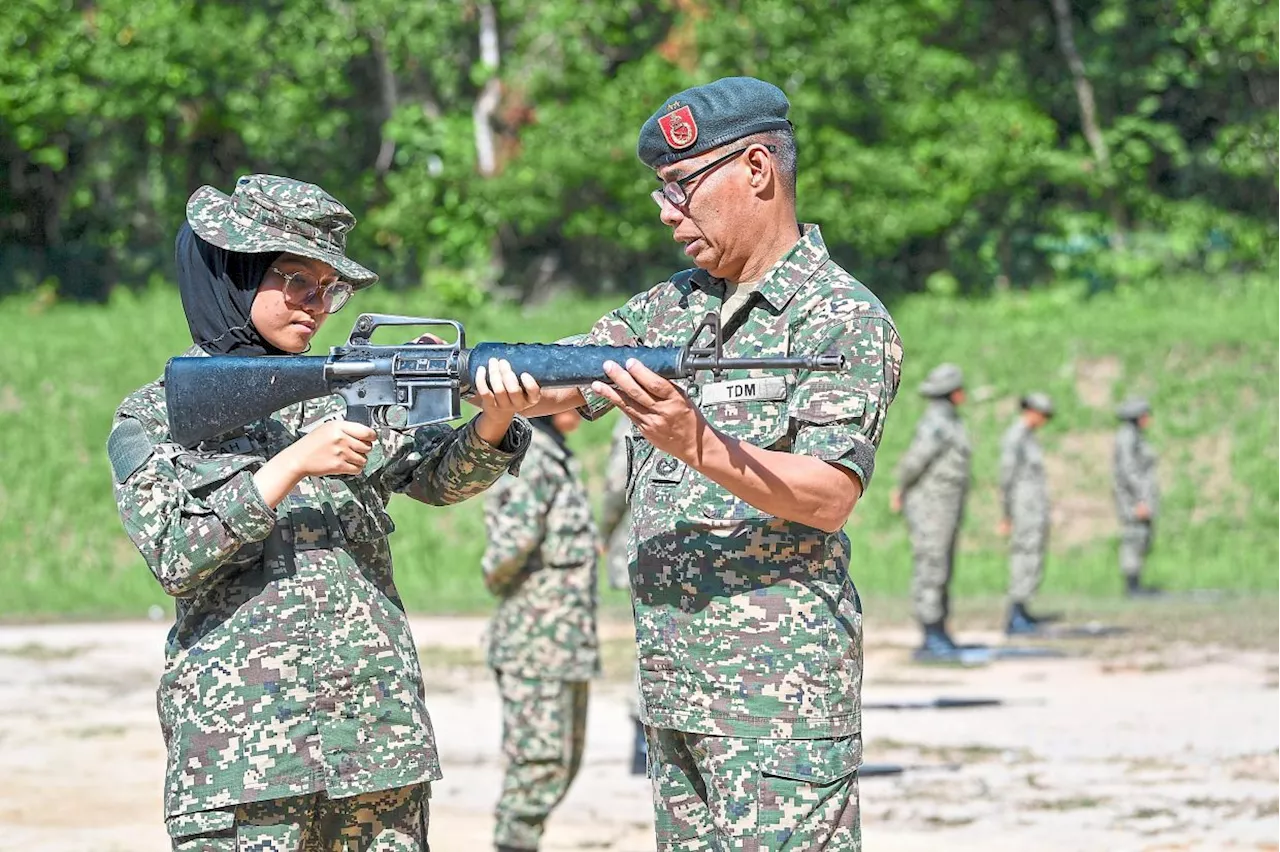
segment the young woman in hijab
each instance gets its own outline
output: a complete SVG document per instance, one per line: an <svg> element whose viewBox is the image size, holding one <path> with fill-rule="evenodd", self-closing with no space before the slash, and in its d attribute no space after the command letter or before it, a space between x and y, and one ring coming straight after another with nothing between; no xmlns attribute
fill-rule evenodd
<svg viewBox="0 0 1280 852"><path fill-rule="evenodd" d="M158 691L158 710L168 754L164 813L174 849L185 852L248 849L293 852L312 849L425 850L430 782L441 777L415 644L394 581L387 537L394 527L385 507L392 492L434 505L457 503L483 491L505 471L515 471L531 439L529 423L515 414L537 402L540 390L527 374L518 379L505 362L491 362L477 386L481 414L461 428L437 424L402 433L347 422L338 396L305 402L191 449L175 444L168 435L163 381L152 382L127 397L116 412L108 448L123 525L163 588L175 598L176 618L166 644L166 666ZM327 317L378 277L345 256L345 236L356 222L348 210L318 187L272 175L242 177L231 197L206 186L192 196L176 245L180 293L194 344L185 355L220 354L249 357L305 352Z"/></svg>

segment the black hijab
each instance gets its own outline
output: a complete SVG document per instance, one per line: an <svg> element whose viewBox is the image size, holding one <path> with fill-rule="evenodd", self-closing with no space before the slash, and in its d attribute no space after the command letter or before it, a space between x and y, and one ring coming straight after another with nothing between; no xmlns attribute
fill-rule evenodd
<svg viewBox="0 0 1280 852"><path fill-rule="evenodd" d="M259 286L279 253L240 253L216 247L195 234L185 221L177 236L175 252L180 296L193 341L208 353L242 356L287 354L268 343L251 323L251 307Z"/></svg>
<svg viewBox="0 0 1280 852"><path fill-rule="evenodd" d="M573 456L573 453L567 444L566 437L554 426L554 416L550 415L530 417L529 420L531 425L551 437L560 448L564 451L567 456Z"/></svg>

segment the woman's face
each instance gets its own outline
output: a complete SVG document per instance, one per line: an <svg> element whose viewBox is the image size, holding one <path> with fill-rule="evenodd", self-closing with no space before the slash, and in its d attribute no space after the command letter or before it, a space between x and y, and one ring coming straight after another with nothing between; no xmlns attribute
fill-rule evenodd
<svg viewBox="0 0 1280 852"><path fill-rule="evenodd" d="M326 286L338 280L335 269L327 263L286 253L281 255L267 272L255 295L250 314L253 325L268 343L283 351L295 354L305 352L328 315L324 307L324 299L319 295ZM318 284L320 289L315 297L305 301L298 301L299 295L315 290Z"/></svg>

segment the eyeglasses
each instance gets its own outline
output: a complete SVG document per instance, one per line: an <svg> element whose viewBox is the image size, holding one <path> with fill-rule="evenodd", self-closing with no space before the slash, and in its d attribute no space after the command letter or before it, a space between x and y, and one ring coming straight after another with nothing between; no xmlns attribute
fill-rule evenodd
<svg viewBox="0 0 1280 852"><path fill-rule="evenodd" d="M664 200L677 207L682 207L688 203L689 195L685 188L686 184L716 167L740 155L751 148L749 146L737 149L712 161L704 166L685 176L676 180L665 182L661 188L650 193L656 204L661 207ZM776 146L770 145L763 146L772 153L776 153Z"/></svg>
<svg viewBox="0 0 1280 852"><path fill-rule="evenodd" d="M336 313L344 306L354 292L353 284L340 279L322 285L314 280L308 272L284 273L276 267L271 267L273 271L285 281L283 292L286 301L297 307L305 307L319 303L326 313Z"/></svg>

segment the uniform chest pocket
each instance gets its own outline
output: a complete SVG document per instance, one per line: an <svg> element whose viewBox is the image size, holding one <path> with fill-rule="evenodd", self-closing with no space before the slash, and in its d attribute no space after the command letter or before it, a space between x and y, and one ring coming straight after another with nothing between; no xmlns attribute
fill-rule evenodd
<svg viewBox="0 0 1280 852"><path fill-rule="evenodd" d="M573 485L571 481L561 486L552 502L548 518L547 530L541 548L543 563L551 567L574 567L587 563L594 563L597 553L597 537L588 496L584 490Z"/></svg>
<svg viewBox="0 0 1280 852"><path fill-rule="evenodd" d="M202 497L228 482L241 472L262 465L263 459L257 456L237 454L227 454L203 457L185 453L176 457L173 463L180 482L189 492L198 497Z"/></svg>
<svg viewBox="0 0 1280 852"><path fill-rule="evenodd" d="M333 498L333 509L343 536L351 542L368 542L383 539L395 531L394 522L387 512L382 498L364 477L331 477L326 480Z"/></svg>
<svg viewBox="0 0 1280 852"><path fill-rule="evenodd" d="M715 405L703 406L702 410L709 423L718 430L730 436L762 448L772 448L788 435L789 421L786 399L771 400L731 401Z"/></svg>

